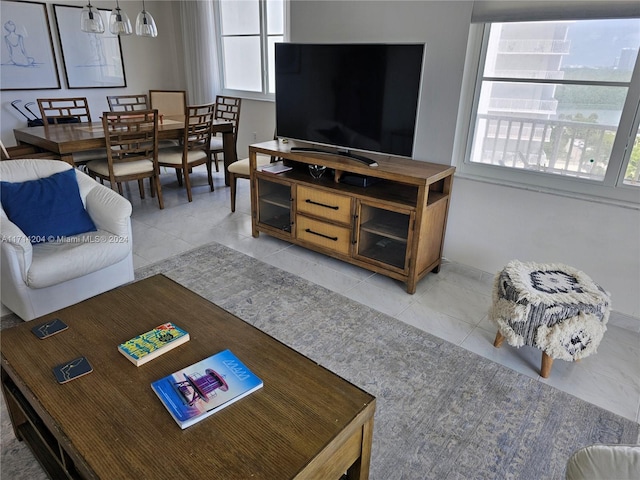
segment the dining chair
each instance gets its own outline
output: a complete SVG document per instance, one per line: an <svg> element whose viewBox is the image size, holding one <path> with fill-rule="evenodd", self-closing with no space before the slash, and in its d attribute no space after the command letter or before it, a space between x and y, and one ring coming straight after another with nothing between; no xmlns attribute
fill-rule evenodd
<svg viewBox="0 0 640 480"><path fill-rule="evenodd" d="M229 180L231 201L231 213L235 212L236 202L237 182L235 181L239 178L250 179L250 167L249 158L243 158L245 159L238 160L230 164L227 169L229 176L228 175ZM257 154L256 165L257 169L274 162L278 159L274 156L269 156L261 154ZM274 140L277 140L277 136L274 132Z"/></svg>
<svg viewBox="0 0 640 480"><path fill-rule="evenodd" d="M245 158L232 163L228 167L231 201L231 212L235 212L236 204L237 178L250 179L250 169L249 158ZM257 167L258 169L270 163L274 160L274 157L258 154L257 157Z"/></svg>
<svg viewBox="0 0 640 480"><path fill-rule="evenodd" d="M106 97L111 112L118 112L123 111L127 112L142 110L149 110L148 94L135 94L133 95L114 95Z"/></svg>
<svg viewBox="0 0 640 480"><path fill-rule="evenodd" d="M237 143L237 135L240 115L241 99L236 97L222 96L218 95L216 98L216 104L215 119L217 120L230 121L233 125L233 131L234 143ZM215 163L216 172L218 172L219 168L217 155L224 152L223 139L222 135L213 135L211 141L211 150L212 158Z"/></svg>
<svg viewBox="0 0 640 480"><path fill-rule="evenodd" d="M143 110L133 116L128 112L104 112L102 118L107 150L107 160L98 160L90 161L87 165L88 174L94 178L110 181L112 188L115 183L120 194L123 195L122 182L137 180L141 199L145 198L143 179L149 178L152 198L157 194L160 209L164 209L162 194L158 161L158 110Z"/></svg>
<svg viewBox="0 0 640 480"><path fill-rule="evenodd" d="M70 123L83 123L92 121L88 104L86 97L73 97L71 98L41 98L37 99L38 106L40 111L41 117L45 125L49 124Z"/></svg>
<svg viewBox="0 0 640 480"><path fill-rule="evenodd" d="M186 115L187 109L187 95L185 90L150 90L149 93L150 108L158 110L159 115L172 116Z"/></svg>
<svg viewBox="0 0 640 480"><path fill-rule="evenodd" d="M92 121L88 102L86 97L71 97L69 98L39 98L37 101L42 120L45 126L52 124L85 123L89 123ZM76 166L84 166L88 162L95 159L103 160L107 157L104 149L95 149L91 150L73 153L73 161Z"/></svg>
<svg viewBox="0 0 640 480"><path fill-rule="evenodd" d="M202 164L206 164L210 191L214 190L210 157L210 149L211 133L215 111L215 103L188 106L182 142L180 146L163 148L159 151L158 160L160 166L176 169L176 173L179 185L182 185L182 175L184 175L184 182L187 192L188 201L192 202L192 195L189 174L192 168Z"/></svg>

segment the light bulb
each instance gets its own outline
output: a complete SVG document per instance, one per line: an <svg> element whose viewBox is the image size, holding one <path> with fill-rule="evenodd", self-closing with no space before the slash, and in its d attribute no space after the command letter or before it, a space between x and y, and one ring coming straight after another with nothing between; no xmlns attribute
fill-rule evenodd
<svg viewBox="0 0 640 480"><path fill-rule="evenodd" d="M103 20L101 15L97 8L94 8L89 1L87 5L82 9L81 16L81 30L88 33L104 33L105 29Z"/></svg>
<svg viewBox="0 0 640 480"><path fill-rule="evenodd" d="M119 2L117 0L116 6L112 11L110 17L109 24L109 28L111 33L117 35L130 35L132 32L132 28L130 20L126 12L122 11L119 6Z"/></svg>
<svg viewBox="0 0 640 480"><path fill-rule="evenodd" d="M144 1L143 1L143 8L141 12L137 15L136 24L136 35L142 36L153 37L157 37L157 30L155 22L152 16L145 10Z"/></svg>

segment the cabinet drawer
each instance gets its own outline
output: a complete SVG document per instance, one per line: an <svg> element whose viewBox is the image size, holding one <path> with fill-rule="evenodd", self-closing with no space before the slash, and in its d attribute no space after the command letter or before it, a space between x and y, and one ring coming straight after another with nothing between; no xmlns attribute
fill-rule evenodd
<svg viewBox="0 0 640 480"><path fill-rule="evenodd" d="M349 224L351 220L351 198L346 196L298 185L296 199L297 212L307 213L333 221L342 223Z"/></svg>
<svg viewBox="0 0 640 480"><path fill-rule="evenodd" d="M346 255L349 254L350 240L350 229L345 227L329 224L300 215L298 214L296 224L296 238Z"/></svg>

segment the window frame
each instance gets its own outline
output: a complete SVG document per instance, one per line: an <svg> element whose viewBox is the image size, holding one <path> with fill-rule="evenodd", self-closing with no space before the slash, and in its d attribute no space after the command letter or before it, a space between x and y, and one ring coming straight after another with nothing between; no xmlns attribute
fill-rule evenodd
<svg viewBox="0 0 640 480"><path fill-rule="evenodd" d="M457 160L457 176L475 180L591 200L608 203L620 204L640 210L640 187L622 183L630 159L634 141L640 119L640 55L636 60L604 180L600 181L587 179L471 162L473 139L475 132L482 82L489 78L484 76L484 68L487 54L489 33L492 23L502 23L487 21L470 25L456 137L454 155ZM518 22L528 22L537 20L519 19Z"/></svg>
<svg viewBox="0 0 640 480"><path fill-rule="evenodd" d="M268 34L267 29L267 2L270 0L257 0L259 5L259 19L260 31L258 35L222 35L222 23L221 6L219 1L214 2L214 7L216 27L216 35L218 59L218 73L221 95L238 97L248 99L267 101L275 102L275 93L269 93L269 65L268 46L269 38L275 36L281 36L278 34ZM232 89L225 86L225 70L223 44L223 37L255 36L259 35L260 39L261 79L262 91L259 92L255 91ZM289 5L288 0L283 0L283 41L287 41L288 37L289 25L288 19Z"/></svg>

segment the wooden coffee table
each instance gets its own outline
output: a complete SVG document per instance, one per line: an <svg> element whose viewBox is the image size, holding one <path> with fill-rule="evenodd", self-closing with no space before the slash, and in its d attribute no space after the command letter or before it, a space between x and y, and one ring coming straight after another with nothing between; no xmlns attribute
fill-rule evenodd
<svg viewBox="0 0 640 480"><path fill-rule="evenodd" d="M346 471L348 478L366 479L369 471L375 404L374 397L238 318L160 274L111 291L36 320L1 332L2 388L16 436L27 443L52 478L136 478L339 479ZM227 348L237 355L265 383L263 388L182 431L150 388L151 382ZM190 341L138 368L116 350L119 343L170 320L190 332ZM57 384L52 372L54 366L84 354L95 371L65 384ZM39 322L59 316L70 328L43 341L29 331Z"/></svg>

